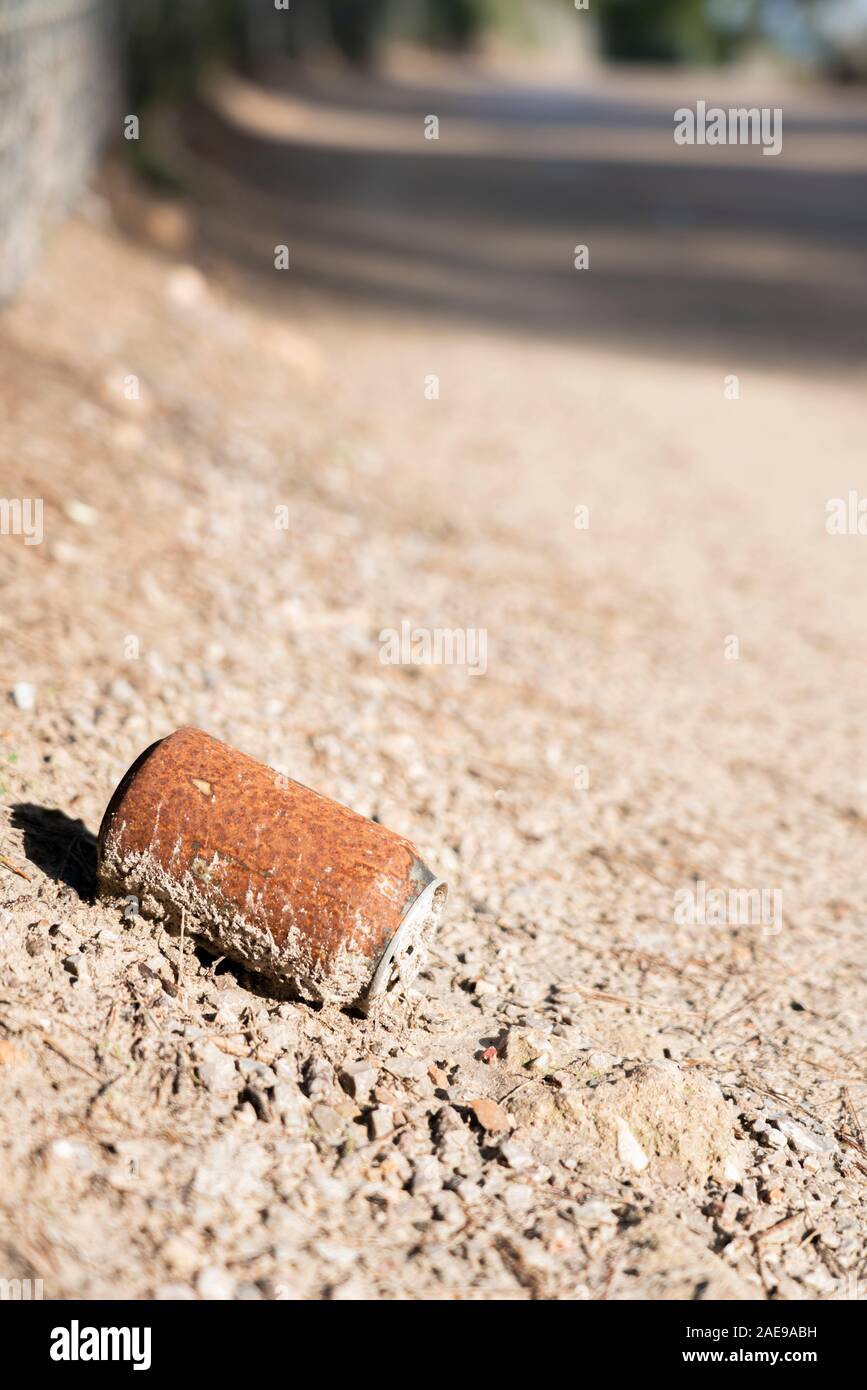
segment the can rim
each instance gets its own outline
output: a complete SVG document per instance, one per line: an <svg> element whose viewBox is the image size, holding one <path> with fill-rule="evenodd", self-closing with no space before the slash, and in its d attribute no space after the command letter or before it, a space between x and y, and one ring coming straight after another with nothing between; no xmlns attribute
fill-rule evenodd
<svg viewBox="0 0 867 1390"><path fill-rule="evenodd" d="M414 900L388 944L379 962L366 996L368 1002L386 993L392 962L413 944L413 938L417 935L425 920L433 913L435 901L439 898L443 903L449 889L446 881L435 877Z"/></svg>

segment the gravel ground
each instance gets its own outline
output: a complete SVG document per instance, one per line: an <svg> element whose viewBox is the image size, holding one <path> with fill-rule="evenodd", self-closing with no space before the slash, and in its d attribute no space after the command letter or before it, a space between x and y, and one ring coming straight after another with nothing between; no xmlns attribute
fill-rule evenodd
<svg viewBox="0 0 867 1390"><path fill-rule="evenodd" d="M0 795L0 1276L41 1278L50 1298L854 1298L865 1291L865 880L858 867L865 842L863 539L826 533L826 503L863 479L863 369L780 371L721 358L642 353L354 308L302 292L274 296L216 263L201 274L166 247L184 233L155 207L149 244L125 240L99 200L57 235L40 271L0 322L4 494L44 499L44 543L0 536ZM92 894L95 832L114 783L145 745L192 723L410 837L452 887L445 925L416 994L373 1019L274 995L240 968ZM487 669L382 664L379 633L402 623L487 632ZM682 904L700 880L710 890L767 890L767 914L689 922ZM724 399L723 377L740 368L741 399ZM424 398L428 375L440 376L440 399Z"/></svg>

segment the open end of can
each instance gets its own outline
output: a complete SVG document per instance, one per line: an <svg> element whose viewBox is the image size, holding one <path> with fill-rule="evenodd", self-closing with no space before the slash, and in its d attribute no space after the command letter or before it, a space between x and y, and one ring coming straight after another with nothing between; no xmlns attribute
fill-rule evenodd
<svg viewBox="0 0 867 1390"><path fill-rule="evenodd" d="M426 962L428 944L435 934L447 898L448 888L444 880L434 878L414 901L387 947L379 963L365 1000L366 1007L392 993L403 992L410 986Z"/></svg>

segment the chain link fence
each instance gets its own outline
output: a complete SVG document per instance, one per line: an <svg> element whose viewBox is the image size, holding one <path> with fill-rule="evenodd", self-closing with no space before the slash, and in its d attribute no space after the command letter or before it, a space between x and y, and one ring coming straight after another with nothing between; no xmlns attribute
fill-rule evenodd
<svg viewBox="0 0 867 1390"><path fill-rule="evenodd" d="M81 188L110 121L119 111L121 0L0 0L0 302L15 289L34 260L44 225L59 214Z"/></svg>

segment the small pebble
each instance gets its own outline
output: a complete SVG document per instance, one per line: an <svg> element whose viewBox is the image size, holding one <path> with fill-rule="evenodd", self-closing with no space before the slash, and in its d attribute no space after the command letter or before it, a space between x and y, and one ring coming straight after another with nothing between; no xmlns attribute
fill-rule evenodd
<svg viewBox="0 0 867 1390"><path fill-rule="evenodd" d="M502 1201L511 1215L520 1215L526 1212L532 1205L535 1195L535 1189L528 1184L512 1182L506 1187L502 1195Z"/></svg>
<svg viewBox="0 0 867 1390"><path fill-rule="evenodd" d="M122 677L116 677L110 684L108 691L110 698L120 704L130 706L136 701L136 691L129 681Z"/></svg>
<svg viewBox="0 0 867 1390"><path fill-rule="evenodd" d="M368 1132L372 1140L383 1138L391 1132L394 1127L394 1116L393 1109L387 1105L379 1105L370 1111L367 1117Z"/></svg>
<svg viewBox="0 0 867 1390"><path fill-rule="evenodd" d="M638 1172L643 1171L650 1161L632 1130L625 1120L620 1117L616 1117L618 1155L622 1163Z"/></svg>
<svg viewBox="0 0 867 1390"><path fill-rule="evenodd" d="M89 969L87 959L80 953L75 953L68 956L63 959L63 966L74 979L81 983L85 983L89 978Z"/></svg>
<svg viewBox="0 0 867 1390"><path fill-rule="evenodd" d="M470 1101L470 1107L482 1128L489 1132L503 1132L510 1128L509 1116L497 1102L488 1098L481 1097Z"/></svg>
<svg viewBox="0 0 867 1390"><path fill-rule="evenodd" d="M234 1059L213 1046L208 1046L202 1060L198 1062L196 1070L201 1081L210 1092L218 1094L229 1092L236 1089L238 1080Z"/></svg>
<svg viewBox="0 0 867 1390"><path fill-rule="evenodd" d="M208 297L208 287L205 278L196 267L189 265L179 265L170 272L166 281L166 298L173 307L180 309L189 309L198 307L204 304Z"/></svg>
<svg viewBox="0 0 867 1390"><path fill-rule="evenodd" d="M785 1148L787 1143L786 1136L776 1129L768 1127L760 1134L760 1141L765 1147L777 1149Z"/></svg>
<svg viewBox="0 0 867 1390"><path fill-rule="evenodd" d="M519 1171L530 1166L533 1160L530 1152L521 1144L514 1140L506 1140L499 1145L499 1154L509 1168L515 1171Z"/></svg>
<svg viewBox="0 0 867 1390"><path fill-rule="evenodd" d="M67 517L77 525L89 527L96 525L99 519L99 513L91 506L76 499L69 499L64 504L64 510Z"/></svg>
<svg viewBox="0 0 867 1390"><path fill-rule="evenodd" d="M286 1129L297 1134L306 1132L309 1104L294 1080L280 1079L273 1088L272 1095L273 1110Z"/></svg>
<svg viewBox="0 0 867 1390"><path fill-rule="evenodd" d="M12 701L19 710L26 712L32 711L35 707L37 691L35 685L27 682L18 682L12 687L11 694Z"/></svg>
<svg viewBox="0 0 867 1390"><path fill-rule="evenodd" d="M344 1137L345 1127L343 1117L331 1106L321 1103L315 1103L312 1108L312 1118L319 1131L329 1144L339 1144Z"/></svg>
<svg viewBox="0 0 867 1390"><path fill-rule="evenodd" d="M196 1280L196 1290L202 1299L210 1301L223 1301L232 1300L235 1293L236 1281L226 1270L216 1266L207 1266L198 1273Z"/></svg>
<svg viewBox="0 0 867 1390"><path fill-rule="evenodd" d="M238 1070L244 1078L255 1082L261 1088L270 1089L277 1085L277 1077L273 1069L269 1066L252 1058L242 1058L237 1061Z"/></svg>
<svg viewBox="0 0 867 1390"><path fill-rule="evenodd" d="M192 1242L179 1235L172 1235L163 1244L160 1250L160 1255L168 1267L173 1273L181 1278L191 1279L200 1262L201 1254Z"/></svg>
<svg viewBox="0 0 867 1390"><path fill-rule="evenodd" d="M787 1117L778 1117L775 1123L784 1141L788 1140L796 1152L812 1155L830 1155L837 1151L837 1143L826 1136L815 1133L796 1121Z"/></svg>
<svg viewBox="0 0 867 1390"><path fill-rule="evenodd" d="M378 1072L370 1063L362 1061L355 1061L345 1065L340 1072L340 1081L345 1091L361 1104L368 1102L372 1091L377 1081Z"/></svg>
<svg viewBox="0 0 867 1390"><path fill-rule="evenodd" d="M440 1193L443 1187L443 1179L441 1166L439 1161L434 1155L420 1155L415 1160L413 1166L414 1171L411 1183L411 1189L413 1196L430 1196Z"/></svg>

